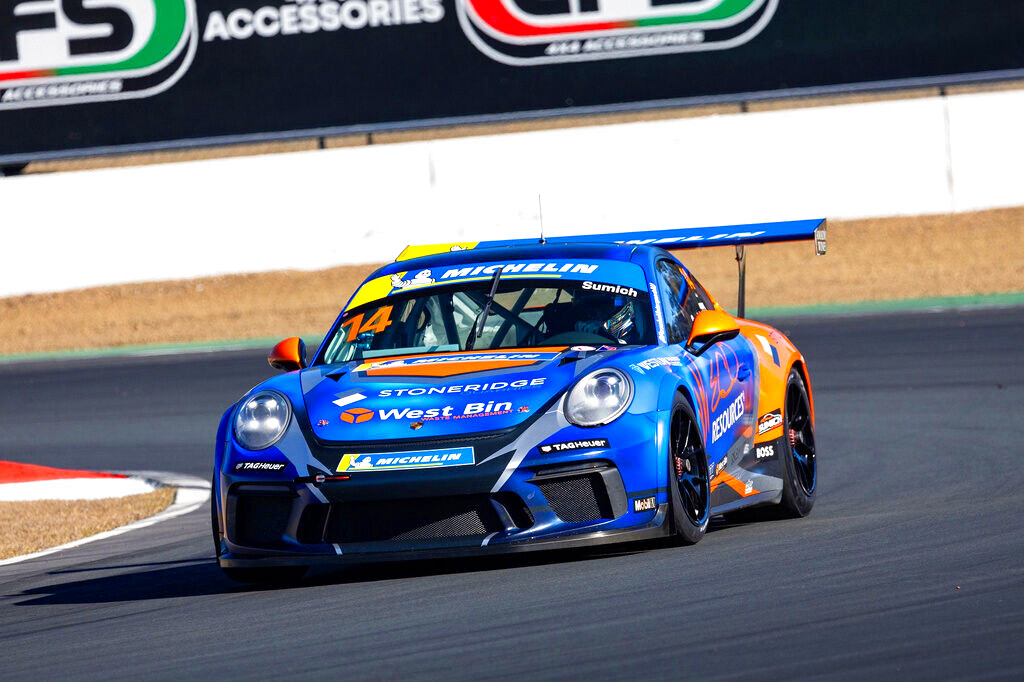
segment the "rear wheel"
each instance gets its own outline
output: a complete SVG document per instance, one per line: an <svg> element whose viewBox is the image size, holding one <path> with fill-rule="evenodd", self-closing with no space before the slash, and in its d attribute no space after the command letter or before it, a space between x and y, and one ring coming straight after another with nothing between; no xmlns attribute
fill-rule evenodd
<svg viewBox="0 0 1024 682"><path fill-rule="evenodd" d="M784 434L785 442L782 450L783 482L783 493L780 507L784 514L791 517L802 517L808 515L814 505L817 481L816 448L808 394L803 380L798 370L792 369L787 384L784 420Z"/></svg>
<svg viewBox="0 0 1024 682"><path fill-rule="evenodd" d="M698 423L690 406L682 396L677 395L671 414L669 438L669 489L673 528L676 537L684 544L694 544L704 537L710 515L710 485L707 458Z"/></svg>

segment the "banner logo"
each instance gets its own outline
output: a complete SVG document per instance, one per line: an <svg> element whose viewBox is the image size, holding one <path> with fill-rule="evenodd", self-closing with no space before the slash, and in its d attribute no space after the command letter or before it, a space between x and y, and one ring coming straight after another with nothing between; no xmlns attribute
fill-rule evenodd
<svg viewBox="0 0 1024 682"><path fill-rule="evenodd" d="M194 0L105 0L99 3L88 0L0 0L0 109L33 107L147 97L166 90L184 74L193 59L197 42Z"/></svg>
<svg viewBox="0 0 1024 682"><path fill-rule="evenodd" d="M606 59L673 53L728 49L740 46L758 35L770 21L778 5L778 0L457 0L459 20L467 36L476 47L493 59L511 65L524 65Z"/></svg>

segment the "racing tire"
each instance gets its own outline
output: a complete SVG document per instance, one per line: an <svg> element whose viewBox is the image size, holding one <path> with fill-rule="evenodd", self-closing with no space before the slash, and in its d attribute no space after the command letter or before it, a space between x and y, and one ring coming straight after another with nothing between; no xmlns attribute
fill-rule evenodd
<svg viewBox="0 0 1024 682"><path fill-rule="evenodd" d="M691 545L700 541L706 533L710 516L710 482L707 457L698 422L690 405L682 396L677 394L671 411L668 448L668 475L671 523L674 537L680 544Z"/></svg>
<svg viewBox="0 0 1024 682"><path fill-rule="evenodd" d="M288 566L284 567L238 568L222 568L224 575L233 581L248 584L279 585L286 585L298 582L303 578L309 568L303 566Z"/></svg>
<svg viewBox="0 0 1024 682"><path fill-rule="evenodd" d="M794 368L788 377L784 410L784 443L782 448L783 492L779 507L782 515L791 518L803 517L810 513L815 501L817 481L816 450L813 422L811 418L809 397L801 374Z"/></svg>

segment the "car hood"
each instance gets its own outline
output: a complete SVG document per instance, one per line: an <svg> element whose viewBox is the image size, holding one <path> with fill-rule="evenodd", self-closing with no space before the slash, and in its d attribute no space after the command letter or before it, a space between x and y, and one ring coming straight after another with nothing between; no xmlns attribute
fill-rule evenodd
<svg viewBox="0 0 1024 682"><path fill-rule="evenodd" d="M572 383L578 373L593 363L584 361L588 352L561 348L447 353L398 357L309 368L300 373L306 411L315 437L323 441L342 442L441 437L474 432L490 431L516 426L528 419Z"/></svg>

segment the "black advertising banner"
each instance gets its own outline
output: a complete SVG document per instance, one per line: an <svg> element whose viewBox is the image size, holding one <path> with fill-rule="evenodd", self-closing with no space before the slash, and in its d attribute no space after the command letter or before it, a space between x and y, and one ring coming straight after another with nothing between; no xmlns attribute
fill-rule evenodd
<svg viewBox="0 0 1024 682"><path fill-rule="evenodd" d="M0 163L83 153L315 135L574 112L637 108L682 103L928 83L1024 74L1024 0L517 0L241 0L0 0Z"/></svg>

